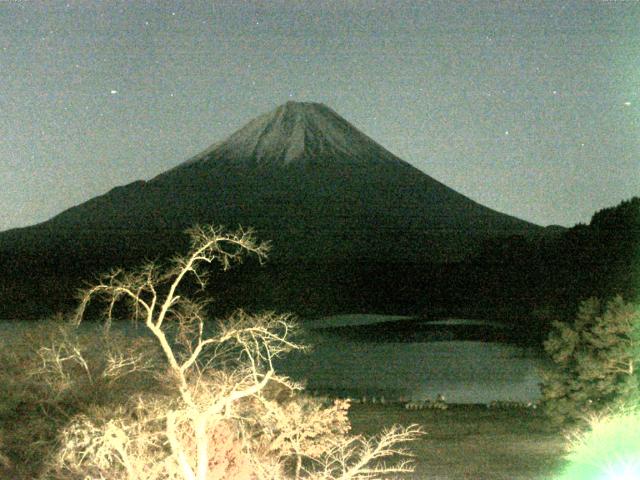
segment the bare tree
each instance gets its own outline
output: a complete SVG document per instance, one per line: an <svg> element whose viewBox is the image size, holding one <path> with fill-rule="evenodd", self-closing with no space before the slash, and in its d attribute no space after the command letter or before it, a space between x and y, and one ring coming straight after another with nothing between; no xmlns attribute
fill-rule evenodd
<svg viewBox="0 0 640 480"><path fill-rule="evenodd" d="M295 341L296 325L291 316L267 312L256 316L239 310L210 329L206 321L206 302L190 300L179 292L187 275L203 288L207 279L206 265L218 262L225 271L249 252L263 262L268 251L268 244L256 241L251 230L226 233L220 228L205 226L190 229L191 245L188 255L175 257L165 270L151 262L132 272L116 270L100 278L97 284L83 291L76 317L78 325L82 320L89 302L99 297L106 305L106 328L110 326L117 305L123 302L130 306L133 319L143 322L160 346L166 361L166 371L160 373L174 395L142 394L119 408L100 412L94 417L83 415L75 419L61 434L60 447L47 473L53 478L97 478L209 480L216 479L375 479L413 470L405 459L388 465L381 460L408 453L394 446L416 438L422 432L415 425L408 428L395 427L372 440L349 436L348 401L326 405L301 393L302 387L286 377L276 374L273 362L276 357L304 347ZM117 357L110 362L126 371L142 367L138 359ZM54 352L48 352L53 368L61 357ZM80 361L71 350L73 361Z"/></svg>

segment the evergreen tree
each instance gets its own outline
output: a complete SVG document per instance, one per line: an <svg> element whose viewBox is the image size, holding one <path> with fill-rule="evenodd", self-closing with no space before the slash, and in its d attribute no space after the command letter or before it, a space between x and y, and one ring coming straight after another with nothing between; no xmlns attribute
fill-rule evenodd
<svg viewBox="0 0 640 480"><path fill-rule="evenodd" d="M542 390L544 407L549 416L559 423L570 423L585 419L588 415L601 412L619 403L627 403L638 399L638 372L640 357L640 318L637 307L624 301L619 295L605 304L593 297L581 303L576 317L573 323L554 322L552 330L543 345L554 364L552 368L544 371Z"/></svg>

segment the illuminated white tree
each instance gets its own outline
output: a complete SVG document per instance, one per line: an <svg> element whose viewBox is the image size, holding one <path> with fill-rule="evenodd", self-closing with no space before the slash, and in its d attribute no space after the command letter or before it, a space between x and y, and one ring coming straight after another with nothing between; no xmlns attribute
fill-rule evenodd
<svg viewBox="0 0 640 480"><path fill-rule="evenodd" d="M327 406L303 394L301 386L275 372L273 359L287 352L304 348L293 339L297 328L291 317L268 312L255 316L239 310L211 328L206 321L206 302L190 300L180 293L187 276L204 288L207 278L206 266L217 261L225 271L249 252L263 262L269 245L255 240L252 232L242 230L229 234L218 228L206 226L190 229L191 247L187 255L174 258L168 268L162 269L152 262L133 272L117 270L100 278L99 282L83 291L76 319L81 323L89 302L97 298L105 302L107 329L122 301L130 307L132 319L143 323L160 346L166 362L166 371L157 372L173 394L139 395L128 404L107 412L101 411L94 416L80 415L61 433L60 448L47 473L48 478L100 478L209 480L216 479L268 479L289 478L358 480L384 478L396 473L413 471L411 463L405 460L385 464L380 461L396 455L405 456L407 452L394 446L417 438L422 432L417 426L395 427L370 440L349 435L348 403L339 401ZM118 358L117 364L136 369L136 359Z"/></svg>

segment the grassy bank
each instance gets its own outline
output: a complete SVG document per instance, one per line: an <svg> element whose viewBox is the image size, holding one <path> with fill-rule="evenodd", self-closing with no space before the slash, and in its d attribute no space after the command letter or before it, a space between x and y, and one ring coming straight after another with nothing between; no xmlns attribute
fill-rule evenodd
<svg viewBox="0 0 640 480"><path fill-rule="evenodd" d="M548 428L545 418L537 411L522 409L492 410L482 406L450 406L448 410L431 410L407 411L400 405L356 404L351 407L350 416L354 432L372 436L382 428L397 423L406 424L417 423L423 425L426 435L409 445L416 456L416 471L407 478L426 480L551 480L563 463L562 458L566 442L561 433Z"/></svg>

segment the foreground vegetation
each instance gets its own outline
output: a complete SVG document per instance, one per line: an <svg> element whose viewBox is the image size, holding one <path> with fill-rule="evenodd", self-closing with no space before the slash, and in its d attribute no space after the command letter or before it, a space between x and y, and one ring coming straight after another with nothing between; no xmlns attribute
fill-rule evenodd
<svg viewBox="0 0 640 480"><path fill-rule="evenodd" d="M570 428L568 464L557 478L561 480L593 480L614 478L635 479L640 477L640 307L624 301L619 295L606 302L593 298L583 301L573 322L568 323L556 322L544 346L555 366L543 374L542 397L545 414L553 423Z"/></svg>
<svg viewBox="0 0 640 480"><path fill-rule="evenodd" d="M542 394L544 407L550 419L559 424L576 424L583 423L592 416L605 414L622 406L640 404L639 382L640 368L640 307L624 301L619 295L604 303L595 297L582 302L573 322L555 322L544 347L554 364L553 368L543 372Z"/></svg>
<svg viewBox="0 0 640 480"><path fill-rule="evenodd" d="M422 432L416 424L406 427L395 425L370 438L349 434L348 401L338 400L328 404L304 395L301 386L275 372L272 359L289 351L302 349L295 339L296 326L289 316L270 313L252 315L240 311L217 323L212 336L205 336L206 302L193 300L180 294L187 276L203 288L208 274L203 267L216 261L225 271L248 251L262 260L269 246L256 241L250 232L241 230L231 234L209 227L191 229L191 247L187 255L176 257L165 267L150 263L134 271L114 270L84 291L73 324L61 319L53 323L37 325L12 343L2 345L2 403L0 412L3 474L14 478L164 480L264 479L357 480L384 478L414 470L401 444L418 438ZM135 341L113 333L109 326L123 306L128 318L143 325L148 335ZM106 305L102 334L81 334L78 329L93 299Z"/></svg>
<svg viewBox="0 0 640 480"><path fill-rule="evenodd" d="M401 478L455 480L466 478L508 480L550 479L563 463L565 436L557 429L550 429L546 419L539 410L517 408L503 409L489 409L484 406L462 406L450 405L447 410L407 410L400 404L383 405L379 404L354 404L347 410L351 435L369 438L378 434L383 429L397 424L422 426L426 434L409 444L415 463L415 472ZM10 362L2 380L12 379L12 385L22 384L22 396L15 392L11 406L4 386L0 396L3 400L0 416L0 428L4 433L5 444L2 450L11 461L13 468L0 470L0 478L25 479L37 478L38 467L56 445L56 431L64 428L69 418L93 404L102 403L106 407L119 397L122 402L132 389L141 392L161 385L141 375L128 377L128 386L116 383L101 385L99 373L93 390L78 387L67 391L55 401L51 398L44 402L37 392L50 395L49 387L39 383L35 377L27 378L24 370L13 368L19 363L26 367L25 360L18 362L15 353L21 349L11 349L11 356L17 362ZM29 330L30 344L34 341L33 334L42 339L56 332L57 326L53 322L43 322ZM114 343L119 338L131 342L131 336L121 337L114 328L111 333ZM147 350L154 345L141 337L135 340ZM80 337L85 338L84 332L100 331L96 324L81 331ZM15 346L21 335L3 339ZM24 395L27 387L32 389L31 399ZM92 349L97 352L101 345L94 343ZM76 396L74 405L71 394L74 390ZM16 404L16 397L21 397L22 401ZM94 360L89 360L89 365L95 365ZM49 413L43 416L43 407ZM88 400L83 400L82 395L87 395Z"/></svg>

